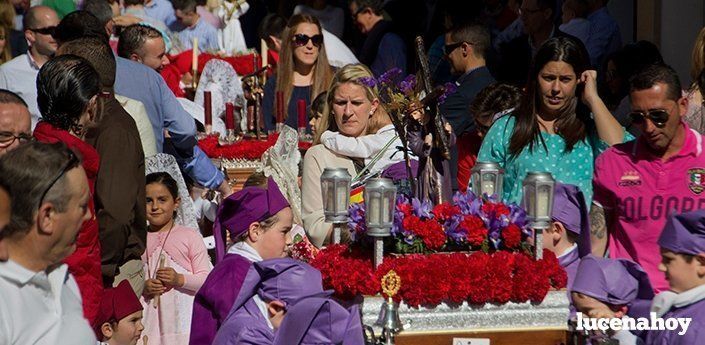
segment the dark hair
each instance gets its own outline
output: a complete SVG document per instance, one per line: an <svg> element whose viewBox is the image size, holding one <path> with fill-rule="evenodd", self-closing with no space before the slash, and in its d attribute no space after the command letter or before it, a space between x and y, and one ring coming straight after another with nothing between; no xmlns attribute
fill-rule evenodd
<svg viewBox="0 0 705 345"><path fill-rule="evenodd" d="M172 6L175 11L179 10L186 13L196 12L197 3L193 0L172 0Z"/></svg>
<svg viewBox="0 0 705 345"><path fill-rule="evenodd" d="M383 5L383 1L379 0L352 0L351 3L354 2L359 10L361 10L365 8L370 8L374 14L381 16L383 13L384 9Z"/></svg>
<svg viewBox="0 0 705 345"><path fill-rule="evenodd" d="M270 13L263 19L258 28L258 32L259 38L265 40L265 41L269 40L269 36L273 36L281 39L282 34L285 29L287 25L287 19L280 15L275 13Z"/></svg>
<svg viewBox="0 0 705 345"><path fill-rule="evenodd" d="M550 62L559 61L569 64L576 74L576 78L580 78L582 73L589 68L589 61L588 54L582 42L570 37L556 37L548 40L540 48L535 56L529 73L526 93L521 102L518 111L514 112L516 122L509 145L509 154L514 157L518 156L527 145L533 152L534 146L540 142L545 147L536 116L542 101L541 91L538 85L538 75L545 65ZM589 120L589 115L585 108L577 105L579 96L576 91L575 97L567 102L555 122L559 135L565 140L565 150L570 153L576 143L586 138Z"/></svg>
<svg viewBox="0 0 705 345"><path fill-rule="evenodd" d="M472 44L473 50L476 57L484 57L490 45L490 35L488 31L484 26L477 24L466 24L454 28L449 31L451 39L456 42L466 42Z"/></svg>
<svg viewBox="0 0 705 345"><path fill-rule="evenodd" d="M102 24L104 26L112 19L113 15L112 9L109 2L106 0L87 0L84 4L83 10L84 10L94 15Z"/></svg>
<svg viewBox="0 0 705 345"><path fill-rule="evenodd" d="M537 0L537 7L542 10L546 9L550 9L552 11L551 20L552 22L557 16L557 1L555 0Z"/></svg>
<svg viewBox="0 0 705 345"><path fill-rule="evenodd" d="M254 186L257 187L267 188L268 180L267 176L262 172L255 172L250 175L245 182L243 187L250 187Z"/></svg>
<svg viewBox="0 0 705 345"><path fill-rule="evenodd" d="M116 61L111 48L107 42L95 37L83 37L63 44L59 49L60 55L67 54L72 54L80 57L86 59L97 72L102 86L108 88L112 88L115 82L116 74Z"/></svg>
<svg viewBox="0 0 705 345"><path fill-rule="evenodd" d="M145 1L146 0L124 0L124 5L125 7L129 6L140 5L144 5Z"/></svg>
<svg viewBox="0 0 705 345"><path fill-rule="evenodd" d="M27 104L20 96L13 92L9 90L4 89L0 89L0 104L16 104L21 105L28 108Z"/></svg>
<svg viewBox="0 0 705 345"><path fill-rule="evenodd" d="M311 119L315 117L317 118L321 117L325 110L328 91L323 91L319 95L315 97L311 104L308 118Z"/></svg>
<svg viewBox="0 0 705 345"><path fill-rule="evenodd" d="M470 106L470 111L474 118L480 118L490 116L502 111L517 107L521 100L522 94L520 89L512 85L499 83L495 83L486 87L481 91L479 92Z"/></svg>
<svg viewBox="0 0 705 345"><path fill-rule="evenodd" d="M95 37L108 43L109 37L102 22L93 14L84 10L78 10L70 13L63 18L57 27L54 38L61 44L80 38L89 37Z"/></svg>
<svg viewBox="0 0 705 345"><path fill-rule="evenodd" d="M630 87L630 93L643 90L649 89L659 82L667 85L666 95L670 100L678 101L681 97L681 84L678 76L674 69L664 63L659 65L652 65L645 68L635 74L629 81Z"/></svg>
<svg viewBox="0 0 705 345"><path fill-rule="evenodd" d="M12 236L16 234L26 234L32 227L35 221L35 217L42 194L46 189L50 188L44 198L44 202L52 203L59 212L64 212L71 197L71 191L66 188L66 173L51 186L52 180L66 165L72 152L64 143L60 142L52 144L37 142L28 142L0 157L0 184L4 185L11 199L11 218L9 223L3 231L2 237ZM67 170L77 167L80 163L78 159L76 164L68 166Z"/></svg>
<svg viewBox="0 0 705 345"><path fill-rule="evenodd" d="M141 50L146 41L153 38L162 38L161 32L151 27L145 25L135 24L127 27L121 32L117 47L118 56L129 59L131 54Z"/></svg>
<svg viewBox="0 0 705 345"><path fill-rule="evenodd" d="M146 176L146 185L149 185L155 183L161 184L166 187L174 199L177 199L179 196L177 183L173 177L169 173L163 172L154 172L156 173L151 173Z"/></svg>
<svg viewBox="0 0 705 345"><path fill-rule="evenodd" d="M68 54L53 58L43 65L38 74L36 83L37 89L37 101L43 120L60 129L79 131L78 124L80 118L89 104L90 100L100 92L99 78L98 74L88 61L80 57Z"/></svg>

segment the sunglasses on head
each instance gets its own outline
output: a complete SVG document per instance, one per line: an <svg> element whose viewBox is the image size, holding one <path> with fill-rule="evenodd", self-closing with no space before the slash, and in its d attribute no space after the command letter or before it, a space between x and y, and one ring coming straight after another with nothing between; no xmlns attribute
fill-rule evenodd
<svg viewBox="0 0 705 345"><path fill-rule="evenodd" d="M56 31L56 26L50 26L50 27L31 29L29 29L30 31L41 34L46 35L50 35L54 36L54 35Z"/></svg>
<svg viewBox="0 0 705 345"><path fill-rule="evenodd" d="M293 36L293 41L295 45L299 47L307 45L309 40L313 43L314 46L319 47L322 45L323 41L323 36L322 34L318 34L313 36L309 36L305 34L297 34Z"/></svg>
<svg viewBox="0 0 705 345"><path fill-rule="evenodd" d="M634 111L628 114L633 124L640 125L644 124L647 118L657 127L661 128L664 127L670 116L669 112L663 109L657 109L653 110L650 110L646 112L640 111Z"/></svg>

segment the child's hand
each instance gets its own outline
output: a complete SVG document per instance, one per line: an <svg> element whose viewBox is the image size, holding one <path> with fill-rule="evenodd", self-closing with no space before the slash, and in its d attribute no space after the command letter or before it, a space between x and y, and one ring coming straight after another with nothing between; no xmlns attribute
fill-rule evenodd
<svg viewBox="0 0 705 345"><path fill-rule="evenodd" d="M161 283L168 287L180 287L184 285L183 279L183 275L177 273L173 268L169 267L164 267L166 268L161 268L157 270L156 278L161 281Z"/></svg>
<svg viewBox="0 0 705 345"><path fill-rule="evenodd" d="M164 293L166 289L165 288L161 281L156 279L147 279L145 282L145 286L143 294L148 298L152 298L158 295L160 295Z"/></svg>

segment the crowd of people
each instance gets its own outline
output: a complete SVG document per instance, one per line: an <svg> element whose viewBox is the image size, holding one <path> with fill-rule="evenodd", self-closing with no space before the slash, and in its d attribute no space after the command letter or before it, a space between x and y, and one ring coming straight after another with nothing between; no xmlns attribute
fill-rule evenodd
<svg viewBox="0 0 705 345"><path fill-rule="evenodd" d="M359 181L375 175L393 179L399 190L435 204L451 201L455 192L468 193L471 168L478 162L497 162L504 171L503 201L521 204L523 179L530 172L550 172L555 179L552 222L542 236L545 248L555 253L567 273L571 320L578 313L595 318L692 317L689 331L607 332L601 336L627 344L700 344L705 338L705 204L705 157L703 153L705 65L705 28L698 33L692 54L691 82L685 85L651 41L622 44L619 27L602 0L507 0L422 2L431 10L405 12L395 0L309 1L93 0L0 1L0 344L365 344L358 306L336 300L324 289L320 271L287 255L295 233L319 248L332 243L333 223L326 222L320 176L326 168L344 168ZM245 90L243 100L252 103L261 91L262 132L300 133L314 142L301 158L297 144L283 140L263 158L264 168L248 178L242 189L234 193L228 179L198 145L200 122L184 92L196 76L184 71L175 85L167 82L166 72L182 51L197 50L227 57L266 46L272 67L261 90ZM393 83L410 83L407 74L420 73L410 92L416 95L400 110L382 87L391 70L402 71ZM222 67L220 100L233 99L234 68ZM433 90L422 90L426 78L446 94L430 101ZM419 55L413 38L418 34L431 44ZM341 241L349 241L350 233L343 229Z"/></svg>

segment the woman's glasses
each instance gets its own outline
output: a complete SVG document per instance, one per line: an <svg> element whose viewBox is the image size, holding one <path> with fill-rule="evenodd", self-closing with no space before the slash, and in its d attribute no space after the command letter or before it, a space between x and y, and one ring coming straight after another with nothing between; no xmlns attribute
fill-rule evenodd
<svg viewBox="0 0 705 345"><path fill-rule="evenodd" d="M628 114L633 124L637 125L641 125L645 123L646 119L649 119L656 127L663 128L668 120L670 116L669 111L662 109L654 109L646 112L640 111L634 111ZM670 109L673 110L673 108Z"/></svg>
<svg viewBox="0 0 705 345"><path fill-rule="evenodd" d="M307 45L309 40L313 43L313 45L320 48L323 42L323 36L322 34L318 34L313 36L309 36L305 34L297 34L293 36L293 41L296 46L299 47Z"/></svg>

